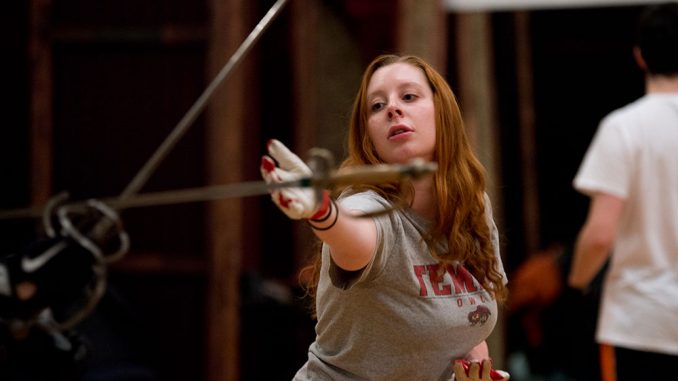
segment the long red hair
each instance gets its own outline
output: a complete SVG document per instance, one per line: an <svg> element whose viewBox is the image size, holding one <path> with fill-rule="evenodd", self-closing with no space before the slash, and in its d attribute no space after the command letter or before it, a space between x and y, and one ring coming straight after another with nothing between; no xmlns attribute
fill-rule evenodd
<svg viewBox="0 0 678 381"><path fill-rule="evenodd" d="M434 190L437 204L435 221L429 235L424 237L433 256L445 265L461 262L496 299L503 302L508 292L498 265L486 216L485 193L485 171L471 148L457 100L445 79L425 61L415 56L381 55L372 61L364 73L354 103L348 132L347 157L340 167L377 164L383 163L367 133L367 121L369 110L366 97L368 86L373 74L380 68L395 63L406 63L421 69L425 75L431 88L436 116L436 143L432 160L439 166L434 176ZM351 191L373 190L392 202L407 202L412 190L403 193L399 184L380 184L376 185L352 186ZM306 291L314 298L320 267L319 256L315 256L317 261L308 268L313 270L313 280ZM448 242L448 251L444 253L436 252L434 243L444 239Z"/></svg>

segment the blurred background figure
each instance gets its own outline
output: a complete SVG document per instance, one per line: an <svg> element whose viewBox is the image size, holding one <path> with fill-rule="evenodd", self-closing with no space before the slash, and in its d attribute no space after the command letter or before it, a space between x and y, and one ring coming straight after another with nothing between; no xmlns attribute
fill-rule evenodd
<svg viewBox="0 0 678 381"><path fill-rule="evenodd" d="M678 74L678 2L648 7L640 18L634 56L646 79L646 95L608 115L602 121L574 181L575 188L591 198L589 214L577 240L574 260L569 278L569 285L586 291L595 275L610 257L610 266L605 279L601 310L596 333L596 340L602 345L604 380L676 379L678 359L678 231Z"/></svg>
<svg viewBox="0 0 678 381"><path fill-rule="evenodd" d="M514 352L508 357L513 380L522 381L593 381L600 380L600 370L598 358L598 348L593 336L598 312L600 283L604 268L593 283L589 293L584 294L568 286L566 281L572 258L571 247L555 242L543 250L532 254L510 275L511 289L507 309L513 330L507 333L514 344Z"/></svg>

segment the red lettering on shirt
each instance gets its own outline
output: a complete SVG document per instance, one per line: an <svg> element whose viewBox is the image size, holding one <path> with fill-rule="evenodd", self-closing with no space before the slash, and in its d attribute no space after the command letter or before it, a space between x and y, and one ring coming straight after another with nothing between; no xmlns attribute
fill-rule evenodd
<svg viewBox="0 0 678 381"><path fill-rule="evenodd" d="M472 275L462 265L458 265L453 267L448 267L448 273L451 275L453 283L455 287L455 294L466 293L478 291L478 289L474 283Z"/></svg>
<svg viewBox="0 0 678 381"><path fill-rule="evenodd" d="M442 272L440 264L431 264L429 265L413 265L413 271L418 281L420 289L420 296L428 296L431 292L436 296L447 296L452 295L452 284L454 287L454 295L476 292L478 289L470 272L460 265L454 266L446 266L446 272ZM476 300L471 298L470 303L475 304ZM444 277L445 273L449 274L450 278ZM481 303L485 301L481 295Z"/></svg>
<svg viewBox="0 0 678 381"><path fill-rule="evenodd" d="M422 265L414 265L414 272L418 280L420 287L420 296L427 296L428 294L425 283L423 279L423 275L426 271L426 267Z"/></svg>
<svg viewBox="0 0 678 381"><path fill-rule="evenodd" d="M438 296L442 296L451 295L451 284L444 284L444 272L440 271L440 265L427 265L426 267L428 271L431 284L434 294Z"/></svg>

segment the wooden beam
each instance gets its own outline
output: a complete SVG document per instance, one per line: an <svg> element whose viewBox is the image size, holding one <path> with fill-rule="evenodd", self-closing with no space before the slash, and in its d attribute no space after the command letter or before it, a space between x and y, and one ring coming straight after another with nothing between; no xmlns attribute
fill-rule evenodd
<svg viewBox="0 0 678 381"><path fill-rule="evenodd" d="M241 199L228 199L209 203L207 209L207 275L208 279L207 300L207 328L206 337L207 345L206 376L208 381L235 381L239 380L240 344L240 309L239 286L242 252L243 228L243 211ZM210 184L222 184L242 181L243 133L245 126L244 115L247 104L243 64L230 75L228 83L215 93L207 111L206 140L207 179ZM246 37L247 6L240 0L209 0L210 27L207 57L207 82L212 79Z"/></svg>
<svg viewBox="0 0 678 381"><path fill-rule="evenodd" d="M293 92L294 96L294 146L298 154L306 161L306 153L313 147L317 145L317 132L319 131L317 111L319 106L317 100L324 98L318 94L317 73L315 69L317 60L319 7L320 5L316 0L310 1L291 1L290 6L292 20L291 24L292 42L292 66L294 82ZM305 224L294 223L294 256L295 268L300 268L306 265L314 250L314 245L309 245L315 238L310 230ZM289 281L294 282L295 278Z"/></svg>
<svg viewBox="0 0 678 381"><path fill-rule="evenodd" d="M398 5L398 26L395 30L396 48L399 52L416 55L424 59L441 73L445 73L447 58L447 37L446 14L444 9L439 1L399 0Z"/></svg>
<svg viewBox="0 0 678 381"><path fill-rule="evenodd" d="M490 15L483 13L471 13L457 16L456 38L457 42L459 100L462 107L465 124L480 160L487 170L488 190L496 204L500 204L499 194L496 190L500 176L499 166L497 117L496 104L496 85L494 79L494 70L492 50L492 38L490 20Z"/></svg>
<svg viewBox="0 0 678 381"><path fill-rule="evenodd" d="M535 111L532 73L533 73L529 25L529 12L515 12L516 68L520 146L522 182L522 195L524 226L523 230L526 253L535 253L539 248L540 235L538 173L535 159L536 151Z"/></svg>
<svg viewBox="0 0 678 381"><path fill-rule="evenodd" d="M53 115L52 104L52 58L51 46L49 41L51 0L30 0L29 50L30 62L30 140L31 154L30 177L30 201L32 205L43 205L49 198L52 191L52 157L53 153L52 144Z"/></svg>

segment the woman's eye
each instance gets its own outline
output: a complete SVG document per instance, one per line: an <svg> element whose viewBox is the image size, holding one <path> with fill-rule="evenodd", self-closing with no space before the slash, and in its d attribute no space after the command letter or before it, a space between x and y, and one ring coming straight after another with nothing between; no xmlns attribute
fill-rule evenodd
<svg viewBox="0 0 678 381"><path fill-rule="evenodd" d="M377 103L372 104L371 109L371 111L378 111L382 109L384 104L379 102Z"/></svg>
<svg viewBox="0 0 678 381"><path fill-rule="evenodd" d="M403 100L408 101L412 101L416 99L418 97L414 94L406 94L403 96Z"/></svg>

